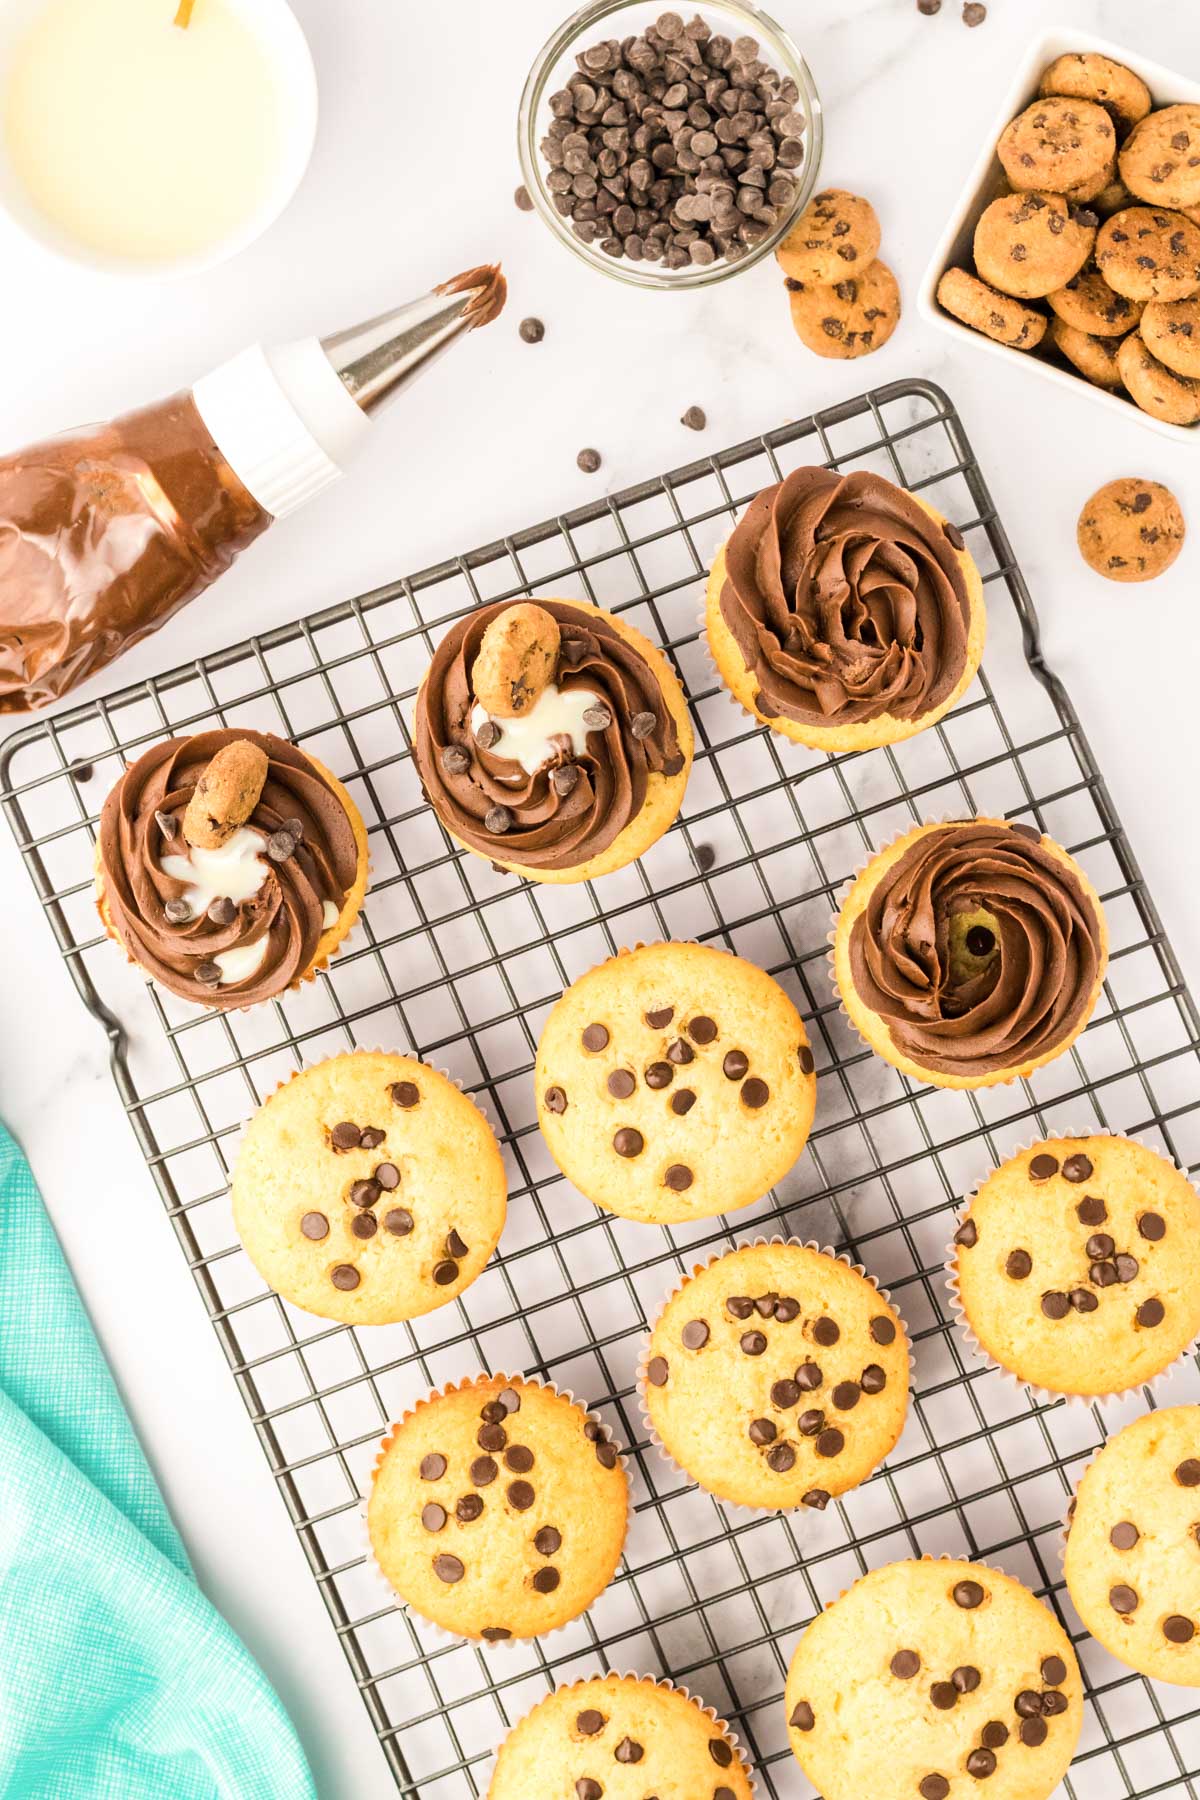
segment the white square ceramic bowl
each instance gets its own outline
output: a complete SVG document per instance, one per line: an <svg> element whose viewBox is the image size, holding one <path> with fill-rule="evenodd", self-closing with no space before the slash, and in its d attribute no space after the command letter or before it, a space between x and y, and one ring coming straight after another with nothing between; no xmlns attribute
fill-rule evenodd
<svg viewBox="0 0 1200 1800"><path fill-rule="evenodd" d="M1062 53L1086 51L1102 54L1129 67L1146 82L1156 106L1185 102L1200 103L1200 85L1139 54L1075 28L1052 28L1034 41L1019 68L966 180L958 206L936 246L921 285L918 304L923 317L961 342L1002 358L1064 388L1081 390L1105 409L1135 418L1161 435L1195 446L1200 445L1200 426L1180 426L1160 421L1138 408L1132 401L1097 387L1081 376L1031 354L1002 345L952 318L937 304L936 288L947 266L973 267L971 252L975 225L984 208L1008 186L994 146L1009 121L1037 98L1038 83L1045 68Z"/></svg>

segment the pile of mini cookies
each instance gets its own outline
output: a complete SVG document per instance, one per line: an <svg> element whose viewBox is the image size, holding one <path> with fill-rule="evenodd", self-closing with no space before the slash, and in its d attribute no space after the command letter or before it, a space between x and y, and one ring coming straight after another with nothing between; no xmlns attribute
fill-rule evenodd
<svg viewBox="0 0 1200 1800"><path fill-rule="evenodd" d="M900 290L893 272L878 256L881 239L880 223L869 201L840 188L819 191L778 248L775 255L785 275L793 326L804 346L821 357L843 360L856 359L881 348L893 334L901 314Z"/></svg>
<svg viewBox="0 0 1200 1800"><path fill-rule="evenodd" d="M950 267L938 282L937 301L953 317L1010 348L1057 353L1089 381L1113 392L1124 392L1144 411L1165 422L1186 426L1200 421L1200 104L1177 104L1155 109L1150 91L1135 72L1099 53L1070 53L1053 60L1040 79L1038 99L1007 126L996 147L1008 187L984 209L973 234L974 269Z"/></svg>

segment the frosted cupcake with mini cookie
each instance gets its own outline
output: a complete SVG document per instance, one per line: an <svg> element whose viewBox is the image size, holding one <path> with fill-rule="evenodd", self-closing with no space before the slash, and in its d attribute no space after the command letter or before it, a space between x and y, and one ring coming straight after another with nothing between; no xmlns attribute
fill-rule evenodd
<svg viewBox="0 0 1200 1800"><path fill-rule="evenodd" d="M129 766L104 803L96 850L96 900L105 929L135 963L178 997L221 1010L242 1008L276 997L325 966L357 920L369 876L366 828L346 788L314 758L273 734L218 730L157 744Z"/></svg>
<svg viewBox="0 0 1200 1800"><path fill-rule="evenodd" d="M414 759L427 798L450 837L486 860L532 880L569 884L613 872L642 856L678 815L693 756L693 733L682 691L667 658L627 622L582 601L497 603L455 623L442 640L418 695L413 733Z"/></svg>

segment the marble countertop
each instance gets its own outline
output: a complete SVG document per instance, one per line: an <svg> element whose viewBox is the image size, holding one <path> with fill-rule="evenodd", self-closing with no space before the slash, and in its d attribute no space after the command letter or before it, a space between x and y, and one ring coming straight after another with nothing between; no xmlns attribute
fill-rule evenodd
<svg viewBox="0 0 1200 1800"><path fill-rule="evenodd" d="M509 316L438 368L378 430L355 475L272 533L215 590L103 678L111 688L324 605L860 391L906 375L940 382L958 405L1041 611L1048 659L1067 683L1185 970L1200 988L1200 843L1194 794L1200 445L1176 445L985 354L973 354L918 320L914 299L925 262L1029 37L1052 24L1085 25L1195 78L1200 62L1194 18L1173 0L993 0L982 28L966 30L953 0L931 19L911 0L772 0L808 58L827 113L824 180L869 194L882 219L885 256L899 275L907 313L886 349L858 365L816 360L797 344L773 264L693 297L639 293L600 279L563 252L538 220L515 210L514 111L527 64L564 9L564 0L439 0L433 5L295 0L319 67L323 115L315 160L297 200L268 238L221 271L171 285L123 286L63 269L4 232L5 441L16 444L173 390L250 341L337 329L476 262L502 257L512 287ZM80 1006L8 835L0 831L1 941L0 1113L26 1147L78 1282L205 1588L262 1661L297 1721L325 1800L383 1793L388 1782L369 1721L109 1079L104 1039ZM1073 532L1081 502L1106 479L1136 473L1168 483L1183 503L1194 537L1172 572L1151 586L1123 588L1096 579L1078 559ZM545 343L526 347L515 326L528 313L546 321ZM687 406L704 407L710 427L699 439L678 422ZM587 478L574 465L582 445L602 451L602 473ZM437 104L449 77L456 98L447 118Z"/></svg>

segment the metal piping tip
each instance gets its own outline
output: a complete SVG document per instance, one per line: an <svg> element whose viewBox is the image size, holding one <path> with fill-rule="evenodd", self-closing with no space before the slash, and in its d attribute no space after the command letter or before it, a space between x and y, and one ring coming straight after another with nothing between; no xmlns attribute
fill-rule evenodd
<svg viewBox="0 0 1200 1800"><path fill-rule="evenodd" d="M372 413L433 362L459 338L497 318L505 303L506 282L498 266L481 266L449 279L430 293L354 327L321 339L321 347L349 393L366 413Z"/></svg>

